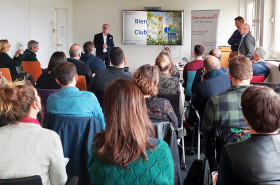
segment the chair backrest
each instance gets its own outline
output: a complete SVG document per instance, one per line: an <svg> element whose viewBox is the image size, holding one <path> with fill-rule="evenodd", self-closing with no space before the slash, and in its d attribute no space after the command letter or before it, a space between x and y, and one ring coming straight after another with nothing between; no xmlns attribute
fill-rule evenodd
<svg viewBox="0 0 280 185"><path fill-rule="evenodd" d="M12 82L12 79L11 74L9 68L0 68L0 72L1 71L3 76L9 81Z"/></svg>
<svg viewBox="0 0 280 185"><path fill-rule="evenodd" d="M185 91L186 95L191 96L192 94L191 88L195 77L196 71L188 71L187 73L188 77L187 78L186 89Z"/></svg>
<svg viewBox="0 0 280 185"><path fill-rule="evenodd" d="M164 98L170 101L171 104L176 115L178 119L178 128L182 127L181 126L181 122L180 107L180 94L158 94L157 97L160 98Z"/></svg>
<svg viewBox="0 0 280 185"><path fill-rule="evenodd" d="M86 117L82 117L63 115L52 114L48 114L48 116L45 120L43 126L44 127L54 131L59 135L62 143L64 155L67 158L69 158L69 161L66 167L66 171L68 176L68 180L66 184L69 183L70 179L75 176L79 177L78 185L90 184L90 177L86 168L88 159L91 152L92 141L94 137L98 132L102 131L102 123L97 120L92 116Z"/></svg>
<svg viewBox="0 0 280 185"><path fill-rule="evenodd" d="M76 84L76 87L81 91L86 91L87 89L86 81L85 76L78 76L78 80Z"/></svg>
<svg viewBox="0 0 280 185"><path fill-rule="evenodd" d="M265 78L265 76L253 76L252 80L250 81L253 82L264 82Z"/></svg>
<svg viewBox="0 0 280 185"><path fill-rule="evenodd" d="M265 82L251 82L252 85L256 85L267 86L273 89L274 89L274 91L280 94L280 83Z"/></svg>
<svg viewBox="0 0 280 185"><path fill-rule="evenodd" d="M22 64L23 72L26 73L31 73L35 83L36 82L37 82L38 79L42 73L42 71L41 66L39 61L23 61Z"/></svg>
<svg viewBox="0 0 280 185"><path fill-rule="evenodd" d="M0 179L0 185L43 185L42 182L41 177L39 175L35 175L35 176L26 177L22 178L8 179Z"/></svg>

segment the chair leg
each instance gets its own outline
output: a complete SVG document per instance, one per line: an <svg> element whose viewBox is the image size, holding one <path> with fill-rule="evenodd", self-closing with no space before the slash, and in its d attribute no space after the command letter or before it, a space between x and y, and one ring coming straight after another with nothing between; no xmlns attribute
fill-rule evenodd
<svg viewBox="0 0 280 185"><path fill-rule="evenodd" d="M191 146L189 151L186 153L189 155L195 155L194 144L195 137L196 131L196 127L195 122L193 128L192 133Z"/></svg>
<svg viewBox="0 0 280 185"><path fill-rule="evenodd" d="M181 139L182 141L182 153L181 168L182 170L186 170L186 160L185 151L184 134L183 134ZM185 128L184 130L183 128L183 132L186 132Z"/></svg>

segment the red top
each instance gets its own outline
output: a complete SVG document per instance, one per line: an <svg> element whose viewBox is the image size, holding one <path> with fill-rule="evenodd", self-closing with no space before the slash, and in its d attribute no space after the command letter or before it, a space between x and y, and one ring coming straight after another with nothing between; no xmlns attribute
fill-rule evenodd
<svg viewBox="0 0 280 185"><path fill-rule="evenodd" d="M21 119L20 122L29 123L33 123L41 126L40 122L38 120L28 117Z"/></svg>
<svg viewBox="0 0 280 185"><path fill-rule="evenodd" d="M183 73L183 77L185 82L187 82L187 71L196 71L201 68L203 67L203 60L194 60L194 61L187 63L184 68Z"/></svg>

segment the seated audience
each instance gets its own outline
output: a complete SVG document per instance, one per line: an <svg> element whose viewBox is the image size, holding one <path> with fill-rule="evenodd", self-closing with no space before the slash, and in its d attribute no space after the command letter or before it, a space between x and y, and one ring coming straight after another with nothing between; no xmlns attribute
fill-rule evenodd
<svg viewBox="0 0 280 185"><path fill-rule="evenodd" d="M163 140L152 138L156 135L152 124L147 114L145 100L142 92L131 81L124 79L118 79L111 84L106 90L104 98L104 114L106 118L106 130L98 133L94 139L91 153L88 165L92 180L92 184L103 184L105 185L114 184L173 184L174 174L174 169L172 156L169 147Z"/></svg>
<svg viewBox="0 0 280 185"><path fill-rule="evenodd" d="M85 53L81 55L81 56L80 60L89 65L93 74L99 71L100 70L105 70L106 68L106 66L103 61L99 58L94 56L94 46L93 42L89 41L83 45L83 48Z"/></svg>
<svg viewBox="0 0 280 185"><path fill-rule="evenodd" d="M210 141L211 136L213 127L217 127L230 128L230 127L237 128L248 128L245 122L240 105L241 95L250 84L250 81L252 77L252 63L246 56L240 55L232 58L229 62L229 77L232 84L227 91L213 96L209 100L206 106L202 124L202 132L206 138L207 141L205 153L208 159L211 171L214 171L218 169L218 166L215 160L219 161L219 153L217 153L215 158L215 146L217 141ZM220 142L227 142L232 135L222 136L223 132L219 132L219 137L224 139Z"/></svg>
<svg viewBox="0 0 280 185"><path fill-rule="evenodd" d="M266 54L265 50L261 47L257 47L255 50L254 55L253 72L253 76L265 76L266 79L270 72L270 70L267 66L265 61L264 60L264 59L266 55Z"/></svg>
<svg viewBox="0 0 280 185"><path fill-rule="evenodd" d="M196 116L194 112L194 109L198 110L201 120L203 120L203 117L206 105L209 99L212 95L224 92L229 88L231 84L228 73L224 73L222 69L221 70L220 62L217 57L211 56L209 56L204 59L204 65L203 69L204 75L201 76L201 82L197 84L197 86L192 99L191 106L187 123L191 125L196 121Z"/></svg>
<svg viewBox="0 0 280 185"><path fill-rule="evenodd" d="M193 83L191 89L192 93L196 92L195 91L196 86L200 81L201 83L201 77L203 74L203 68L201 68L197 70ZM222 56L222 52L218 49L212 49L209 53L209 55L217 57L221 63ZM229 70L227 69L229 68L223 67L221 65L221 69L224 73L228 73Z"/></svg>
<svg viewBox="0 0 280 185"><path fill-rule="evenodd" d="M203 58L202 58L204 54L204 47L201 45L195 45L193 55L194 53L195 60L192 61L188 63L184 66L183 75L184 81L184 85L183 85L185 88L187 81L188 75L188 71L196 71L201 68L203 68Z"/></svg>
<svg viewBox="0 0 280 185"><path fill-rule="evenodd" d="M17 79L17 78L21 78L24 79L24 76L19 75L16 69L17 66L21 66L22 60L22 58L23 50L18 50L15 55L13 59L8 55L8 53L10 49L11 45L9 44L8 40L0 40L0 68L9 68L13 81Z"/></svg>
<svg viewBox="0 0 280 185"><path fill-rule="evenodd" d="M22 61L38 61L36 54L37 53L39 48L39 44L38 42L34 40L30 40L27 45L27 48L24 52L22 57Z"/></svg>
<svg viewBox="0 0 280 185"><path fill-rule="evenodd" d="M164 53L162 51L156 59L155 65L156 65L159 67L160 71L160 78L158 88L159 94L177 94L181 93L181 87L179 82L179 78L171 76L173 68L172 65L172 64L169 56Z"/></svg>
<svg viewBox="0 0 280 185"><path fill-rule="evenodd" d="M107 66L109 67L105 70L98 71L95 75L90 84L88 90L94 93L97 97L100 104L102 105L103 101L104 93L106 89L113 81L119 79L117 78L122 78L130 80L132 79L132 74L129 72L124 71L124 67L126 64L124 56L124 53L122 49L118 47L113 47L110 52L110 61L112 66Z"/></svg>
<svg viewBox="0 0 280 185"><path fill-rule="evenodd" d="M40 175L43 183L43 185L57 184L58 185L64 185L67 179L67 176L65 168L64 157L61 141L58 135L54 132L50 130L42 128L40 123L36 120L37 116L41 109L41 102L36 90L29 81L21 81L13 83L7 82L0 90L0 108L1 116L3 116L8 120L8 125L0 128L0 147L2 152L0 152L0 179L9 179L26 177L36 175Z"/></svg>
<svg viewBox="0 0 280 185"><path fill-rule="evenodd" d="M81 46L77 44L73 44L70 48L69 52L70 58L67 59L68 62L72 63L76 66L77 74L85 76L86 80L86 82L87 86L88 86L92 78L92 75L91 70L89 66L83 62L79 60L81 56Z"/></svg>
<svg viewBox="0 0 280 185"><path fill-rule="evenodd" d="M55 71L57 67L60 63L67 62L66 55L62 52L56 51L58 52L54 52L50 59L47 70L46 72L42 73L38 79L36 84L36 88L43 89L60 89L61 87L57 82L56 80Z"/></svg>
<svg viewBox="0 0 280 185"><path fill-rule="evenodd" d="M47 107L47 112L53 114L67 115L78 116L93 116L96 120L100 120L103 126L103 129L105 129L105 125L104 116L102 110L98 101L96 97L93 93L86 91L79 91L76 85L78 78L76 67L72 63L67 62L63 63L60 63L55 70L55 74L57 82L61 87L62 89L59 91L48 96L46 107Z"/></svg>
<svg viewBox="0 0 280 185"><path fill-rule="evenodd" d="M169 100L162 98L157 98L156 96L158 92L159 74L159 70L157 66L152 66L148 64L141 66L134 74L132 79L134 83L138 86L143 93L145 98L146 105L148 110L148 115L151 121L168 121L172 123L173 127L177 129L178 127L178 119L169 101Z"/></svg>
<svg viewBox="0 0 280 185"><path fill-rule="evenodd" d="M171 52L169 48L167 47L165 47L164 50L162 50L160 54L162 54L168 56L169 60L170 60L171 66L170 70L171 76L176 77L179 79L180 79L180 74L176 65L173 60L170 52Z"/></svg>
<svg viewBox="0 0 280 185"><path fill-rule="evenodd" d="M217 185L233 185L246 184L250 185L257 184L280 184L280 136L278 130L280 126L280 96L271 88L263 86L249 86L243 93L241 99L241 104L243 115L252 135L251 138L244 141L232 144L226 145L221 153L218 180Z"/></svg>

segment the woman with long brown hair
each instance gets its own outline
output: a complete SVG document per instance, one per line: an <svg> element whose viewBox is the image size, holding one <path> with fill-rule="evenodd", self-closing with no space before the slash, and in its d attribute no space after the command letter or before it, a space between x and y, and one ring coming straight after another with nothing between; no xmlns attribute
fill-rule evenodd
<svg viewBox="0 0 280 185"><path fill-rule="evenodd" d="M118 79L109 86L105 93L103 108L106 119L106 127L105 131L98 133L95 138L93 144L92 151L89 162L89 169L93 184L173 184L174 172L173 162L170 150L167 144L162 140L158 140L149 136L154 136L154 130L151 122L149 119L143 94L133 83L128 80L122 79Z"/></svg>
<svg viewBox="0 0 280 185"><path fill-rule="evenodd" d="M40 175L43 185L48 185L52 184L61 185L65 184L67 178L61 141L58 134L50 130L42 128L40 123L36 119L37 115L41 109L41 102L36 90L30 81L17 81L12 83L7 81L0 90L0 116L3 116L8 121L8 125L4 126L0 128L0 179L8 179L26 177L36 175Z"/></svg>

